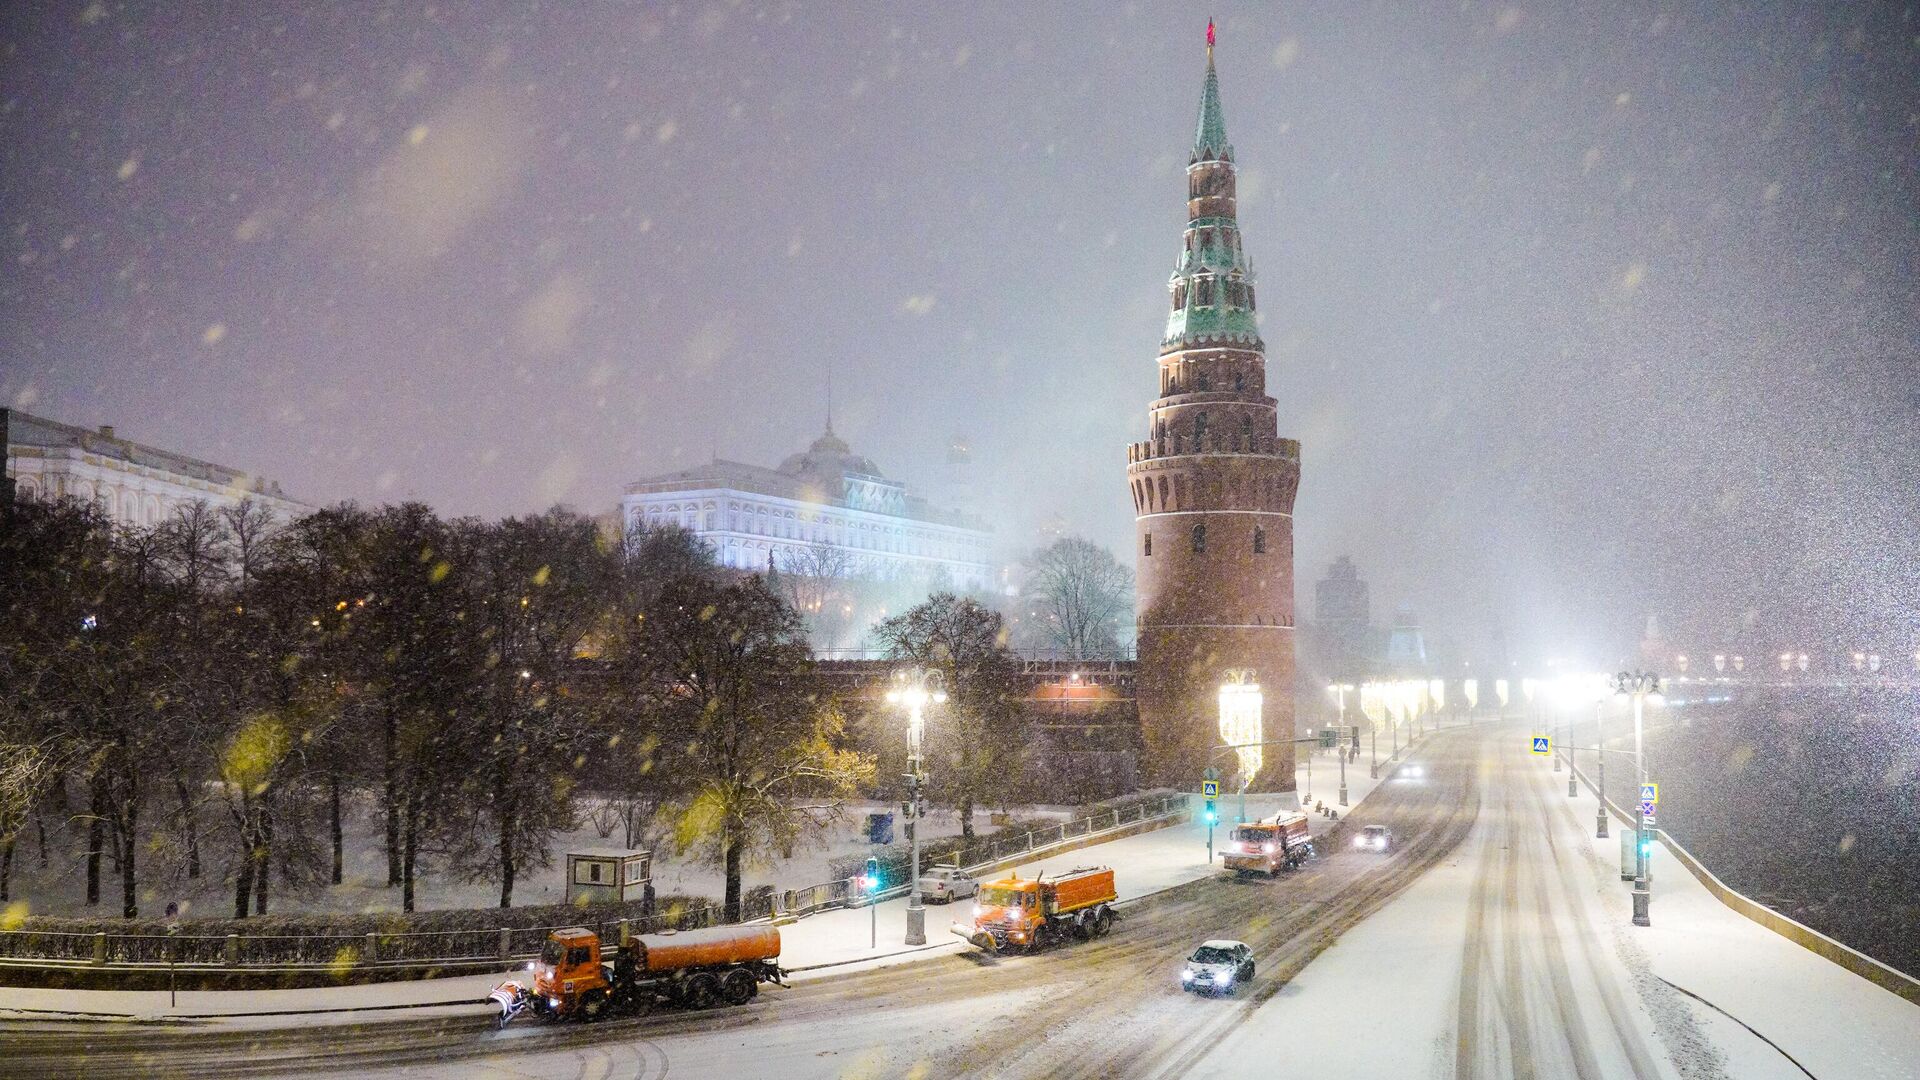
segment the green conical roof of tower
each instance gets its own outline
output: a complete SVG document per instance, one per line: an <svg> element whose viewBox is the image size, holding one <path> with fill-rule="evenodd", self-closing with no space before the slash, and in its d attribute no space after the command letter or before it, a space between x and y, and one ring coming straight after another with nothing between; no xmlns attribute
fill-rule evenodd
<svg viewBox="0 0 1920 1080"><path fill-rule="evenodd" d="M1226 134L1216 72L1209 47L1208 62L1198 120L1192 161L1219 160L1232 161L1232 149Z"/></svg>

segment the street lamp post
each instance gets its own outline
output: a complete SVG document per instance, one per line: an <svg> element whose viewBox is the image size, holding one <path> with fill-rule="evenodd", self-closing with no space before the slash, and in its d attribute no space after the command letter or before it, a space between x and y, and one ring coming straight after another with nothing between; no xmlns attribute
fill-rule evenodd
<svg viewBox="0 0 1920 1080"><path fill-rule="evenodd" d="M1572 733L1572 710L1563 708L1563 720L1564 744L1568 767L1568 798L1576 798L1578 794L1575 765L1575 745Z"/></svg>
<svg viewBox="0 0 1920 1080"><path fill-rule="evenodd" d="M1339 778L1338 801L1340 806L1345 807L1349 805L1347 782L1345 772L1345 764L1347 757L1347 750L1344 723L1340 729L1337 755L1339 766Z"/></svg>
<svg viewBox="0 0 1920 1080"><path fill-rule="evenodd" d="M1596 810L1596 838L1604 839L1608 837L1608 816L1606 802L1606 785L1605 770L1606 752L1604 733L1604 716L1606 700L1605 695L1596 697L1596 740L1597 782L1599 798Z"/></svg>
<svg viewBox="0 0 1920 1080"><path fill-rule="evenodd" d="M1369 718L1369 736L1371 763L1370 768L1370 778L1377 781L1379 774L1379 761L1377 751L1377 725Z"/></svg>
<svg viewBox="0 0 1920 1080"><path fill-rule="evenodd" d="M908 818L907 825L910 830L910 875L906 928L904 944L925 945L925 914L920 895L920 831L921 789L925 779L922 750L925 706L944 703L947 697L939 672L916 668L895 673L895 686L886 693L886 700L906 708L909 720L909 771L906 778L909 791Z"/></svg>
<svg viewBox="0 0 1920 1080"><path fill-rule="evenodd" d="M1334 686L1337 697L1340 740L1340 783L1338 795L1338 802L1341 807L1349 806L1349 794L1344 768L1347 748L1345 744L1347 729L1345 718L1344 696L1346 691L1352 689L1351 685L1342 683Z"/></svg>
<svg viewBox="0 0 1920 1080"><path fill-rule="evenodd" d="M1647 775L1644 758L1643 713L1645 698L1659 692L1659 678L1651 673L1639 672L1621 672L1613 678L1615 693L1631 696L1633 706L1636 774L1640 785L1644 787ZM1633 925L1650 926L1649 835L1645 820L1645 804L1636 798L1635 819L1635 876L1633 888Z"/></svg>

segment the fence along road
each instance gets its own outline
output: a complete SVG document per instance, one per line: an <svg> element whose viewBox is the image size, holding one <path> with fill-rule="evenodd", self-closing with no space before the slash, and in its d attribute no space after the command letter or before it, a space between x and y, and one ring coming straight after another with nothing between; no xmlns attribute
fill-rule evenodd
<svg viewBox="0 0 1920 1080"><path fill-rule="evenodd" d="M562 926L586 926L606 940L623 940L629 934L710 926L722 921L723 908L712 906L643 917L596 916L590 908L564 924L394 933L299 935L152 935L23 930L0 932L0 983L7 982L7 972L38 975L57 968L77 974L164 976L171 962L184 977L228 972L325 974L327 982L352 981L356 972L387 977L432 969L440 973L497 968L534 958L549 932ZM1152 823L1170 823L1185 813L1186 796L1171 793L1053 825L977 837L970 851L956 838L943 838L931 850L936 861L946 845L956 860L973 853L969 871L982 871ZM787 921L861 901L846 880L775 893L747 921L771 918ZM888 861L889 877L905 879L906 857ZM907 894L905 881L874 896L878 902Z"/></svg>

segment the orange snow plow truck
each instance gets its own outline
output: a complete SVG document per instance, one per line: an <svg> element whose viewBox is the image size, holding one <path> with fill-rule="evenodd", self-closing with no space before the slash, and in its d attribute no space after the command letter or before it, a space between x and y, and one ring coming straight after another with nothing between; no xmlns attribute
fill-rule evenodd
<svg viewBox="0 0 1920 1080"><path fill-rule="evenodd" d="M1226 868L1241 874L1257 872L1275 877L1282 868L1293 869L1313 855L1308 816L1301 812L1283 812L1262 820L1237 823L1222 851Z"/></svg>
<svg viewBox="0 0 1920 1080"><path fill-rule="evenodd" d="M1107 867L1078 868L1056 878L1021 879L1017 875L980 884L972 912L972 923L954 922L951 930L985 951L994 952L1012 948L1035 952L1052 942L1103 936L1110 931L1114 916L1112 905L1117 899L1113 870Z"/></svg>
<svg viewBox="0 0 1920 1080"><path fill-rule="evenodd" d="M550 933L537 960L528 965L533 976L531 989L511 980L498 986L490 996L501 1007L501 1026L524 1013L550 1019L574 1018L591 1022L610 1015L644 1015L659 1000L691 1008L744 1005L756 996L760 982L781 983L779 930L771 925L742 925L640 935L614 947L611 959L604 956L599 936L584 928L561 928Z"/></svg>

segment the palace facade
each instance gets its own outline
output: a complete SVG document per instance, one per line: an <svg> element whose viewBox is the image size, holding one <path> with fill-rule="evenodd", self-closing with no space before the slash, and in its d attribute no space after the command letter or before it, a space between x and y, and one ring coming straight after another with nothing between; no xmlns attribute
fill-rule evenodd
<svg viewBox="0 0 1920 1080"><path fill-rule="evenodd" d="M993 580L993 533L981 521L959 512L935 507L900 482L885 477L870 460L853 452L830 426L804 451L790 456L775 469L722 460L630 483L622 499L622 517L628 531L676 523L710 543L723 565L748 570L771 570L805 576L920 581L962 592L984 592Z"/></svg>

